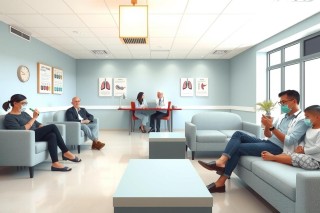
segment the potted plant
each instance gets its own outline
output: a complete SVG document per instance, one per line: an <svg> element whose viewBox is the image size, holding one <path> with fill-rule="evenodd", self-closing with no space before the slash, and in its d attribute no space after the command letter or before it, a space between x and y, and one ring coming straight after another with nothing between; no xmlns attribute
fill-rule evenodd
<svg viewBox="0 0 320 213"><path fill-rule="evenodd" d="M271 112L276 106L276 101L275 103L271 100L264 100L266 101L259 102L255 105L259 106L257 108L257 110L262 111L264 111L266 116L272 117L271 116Z"/></svg>

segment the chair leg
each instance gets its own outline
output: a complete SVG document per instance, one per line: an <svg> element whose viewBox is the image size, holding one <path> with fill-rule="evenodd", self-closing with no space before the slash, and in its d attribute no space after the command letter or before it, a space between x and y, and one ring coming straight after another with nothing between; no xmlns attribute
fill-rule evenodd
<svg viewBox="0 0 320 213"><path fill-rule="evenodd" d="M29 170L30 178L33 178L34 176L34 167L29 167Z"/></svg>
<svg viewBox="0 0 320 213"><path fill-rule="evenodd" d="M78 150L78 154L80 154L80 145L77 145Z"/></svg>

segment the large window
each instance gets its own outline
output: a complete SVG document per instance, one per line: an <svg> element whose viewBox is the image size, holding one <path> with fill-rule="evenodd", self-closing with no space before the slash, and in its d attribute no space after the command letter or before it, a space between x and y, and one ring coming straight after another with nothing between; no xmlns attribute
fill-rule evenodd
<svg viewBox="0 0 320 213"><path fill-rule="evenodd" d="M320 89L318 89L320 72L320 47L320 32L307 37L306 37L270 51L267 55L268 56L267 77L268 75L267 83L268 99L275 101L277 101L279 92L290 89L297 90L301 96L301 100L300 104L303 109L308 106L316 104L320 106Z"/></svg>
<svg viewBox="0 0 320 213"><path fill-rule="evenodd" d="M319 84L320 64L320 58L308 61L305 62L305 106L316 105L314 104L320 105L320 91Z"/></svg>

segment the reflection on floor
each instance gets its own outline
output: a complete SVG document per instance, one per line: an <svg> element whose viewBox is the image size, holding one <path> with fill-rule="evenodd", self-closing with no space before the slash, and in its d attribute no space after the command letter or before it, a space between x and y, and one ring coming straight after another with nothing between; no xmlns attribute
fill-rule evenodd
<svg viewBox="0 0 320 213"><path fill-rule="evenodd" d="M113 213L113 202L112 197L130 159L148 159L148 134L138 133L134 133L130 135L125 131L101 131L99 139L107 144L103 150L99 151L90 149L90 146L83 146L80 156L82 163L77 163L62 161L64 164L72 168L72 172L51 172L50 167L51 161L49 160L40 164L35 167L35 175L33 179L29 178L28 168L23 168L19 170L15 167L0 167L0 212L10 213L11 212L36 213L40 212L51 213L61 212L66 213L72 212L83 213ZM223 193L213 194L213 207L212 212L236 212L238 213L276 212L272 207L244 185L234 174L231 179L227 181L227 192ZM196 160L191 162L203 180L205 184L209 184L218 177L214 172L206 170L198 165L197 160L213 160L210 154L206 153L205 155L196 155ZM71 151L76 154L76 149ZM188 156L190 160L190 152Z"/></svg>

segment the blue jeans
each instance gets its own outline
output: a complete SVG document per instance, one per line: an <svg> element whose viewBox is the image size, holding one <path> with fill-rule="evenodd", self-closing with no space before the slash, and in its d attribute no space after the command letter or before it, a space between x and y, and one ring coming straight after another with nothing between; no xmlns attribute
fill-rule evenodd
<svg viewBox="0 0 320 213"><path fill-rule="evenodd" d="M90 123L88 124L81 124L81 130L83 130L85 135L90 139L93 141L99 140L98 139L98 128L97 123Z"/></svg>
<svg viewBox="0 0 320 213"><path fill-rule="evenodd" d="M233 134L224 151L222 155L226 155L229 159L226 164L225 169L224 176L230 177L231 174L237 165L240 157L243 156L261 156L261 152L264 151L268 151L273 154L277 155L282 153L283 149L275 144L268 140L264 140L253 137L239 131L238 131Z"/></svg>

